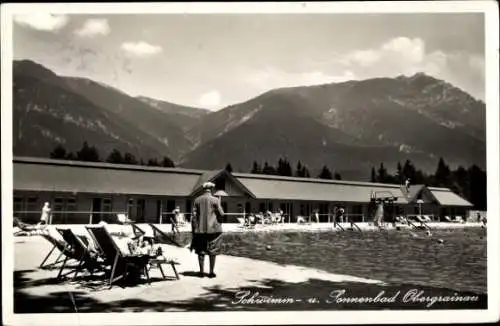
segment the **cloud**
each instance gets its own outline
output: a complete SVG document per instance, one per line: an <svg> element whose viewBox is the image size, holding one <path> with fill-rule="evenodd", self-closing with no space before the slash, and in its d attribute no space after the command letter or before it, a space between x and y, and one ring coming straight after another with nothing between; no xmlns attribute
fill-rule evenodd
<svg viewBox="0 0 500 326"><path fill-rule="evenodd" d="M266 90L275 88L301 86L307 86L342 82L357 79L356 75L351 70L345 70L337 74L333 74L318 70L307 72L289 72L272 67L268 67L267 69L262 70L249 74L246 78L246 82L252 86L261 90Z"/></svg>
<svg viewBox="0 0 500 326"><path fill-rule="evenodd" d="M64 15L58 15L39 13L34 14L30 14L18 15L14 16L14 21L20 25L29 27L37 30L44 31L56 31L60 29L66 25L69 20L68 16Z"/></svg>
<svg viewBox="0 0 500 326"><path fill-rule="evenodd" d="M221 103L221 96L219 92L215 90L206 93L201 96L198 102L199 105L205 108L209 108L213 109L220 105Z"/></svg>
<svg viewBox="0 0 500 326"><path fill-rule="evenodd" d="M342 64L350 66L360 66L364 68L377 67L385 69L392 68L392 70L398 69L409 70L419 65L425 60L425 45L423 40L419 38L412 39L405 37L396 37L383 44L377 49L368 49L358 50L346 53L340 61Z"/></svg>
<svg viewBox="0 0 500 326"><path fill-rule="evenodd" d="M485 70L484 57L462 52L448 52L437 50L430 52L426 51L425 42L419 38L396 37L383 43L378 47L358 50L343 53L332 65L341 65L335 68L352 71L360 79L379 77L393 77L399 75L412 75L420 71L451 83L465 90L477 98L484 98L484 83L483 78Z"/></svg>
<svg viewBox="0 0 500 326"><path fill-rule="evenodd" d="M91 37L99 35L105 35L109 34L110 30L110 28L107 20L105 19L88 19L81 28L76 30L75 34L81 37Z"/></svg>
<svg viewBox="0 0 500 326"><path fill-rule="evenodd" d="M142 41L138 42L126 42L122 43L121 48L124 51L135 56L141 57L145 57L155 55L159 53L163 50L161 46L155 45L150 44Z"/></svg>

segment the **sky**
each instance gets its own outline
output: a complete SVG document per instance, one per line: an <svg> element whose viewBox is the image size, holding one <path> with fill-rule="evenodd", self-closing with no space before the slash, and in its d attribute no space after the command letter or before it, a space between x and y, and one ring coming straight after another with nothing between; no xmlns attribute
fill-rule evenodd
<svg viewBox="0 0 500 326"><path fill-rule="evenodd" d="M59 75L87 77L117 88L133 96L142 95L179 104L216 110L247 100L274 88L305 85L311 85L379 77L393 77L423 72L451 83L479 99L484 100L485 86L485 46L484 17L482 13L335 14L137 14L53 15L41 12L35 15L18 15L14 17L13 42L14 59L30 59L47 67Z"/></svg>

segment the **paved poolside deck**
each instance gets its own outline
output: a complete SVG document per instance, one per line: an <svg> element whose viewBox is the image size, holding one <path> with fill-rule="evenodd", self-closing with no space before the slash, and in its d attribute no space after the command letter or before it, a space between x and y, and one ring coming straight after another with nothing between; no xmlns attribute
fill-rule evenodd
<svg viewBox="0 0 500 326"><path fill-rule="evenodd" d="M149 311L252 310L309 310L332 309L373 309L375 304L361 304L345 303L332 305L325 302L330 292L336 289L346 289L355 295L375 297L381 290L391 293L410 290L416 286L408 285L390 285L373 279L334 274L308 267L285 265L254 259L222 255L217 257L216 279L200 278L193 275L198 269L197 257L187 249L168 246L164 246L167 257L176 258L180 263L178 269L182 279L176 280L169 266L164 267L169 279L163 280L159 270L151 270L152 284L143 283L132 287L124 287L116 286L109 290L102 286L102 279L83 278L76 282L62 282L54 280L58 270L42 270L37 267L50 248L49 242L39 236L15 237L15 269L14 273L15 301L15 312L94 312ZM249 294L247 298L256 293L277 298L294 298L294 302L286 304L248 304L240 301L237 296L247 289ZM479 301L472 304L456 303L451 306L444 304L433 306L442 309L458 308L477 309L486 305L486 296L481 296ZM399 302L395 304L379 304L375 306L379 308L405 309L422 309L425 305ZM449 294L455 292L448 289L425 288L419 287L430 293ZM319 225L300 226L312 229L331 228L331 225ZM317 298L320 302L313 304L306 302L310 298ZM82 225L74 228L77 233L85 232ZM264 227L267 230L282 226ZM168 226L163 224L161 228L167 230ZM122 227L110 226L110 230ZM290 224L287 229L297 227ZM226 232L231 230L225 225Z"/></svg>

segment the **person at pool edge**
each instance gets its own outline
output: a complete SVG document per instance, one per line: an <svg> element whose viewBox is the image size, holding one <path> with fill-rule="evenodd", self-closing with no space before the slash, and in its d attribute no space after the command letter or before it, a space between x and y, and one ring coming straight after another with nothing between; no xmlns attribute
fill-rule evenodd
<svg viewBox="0 0 500 326"><path fill-rule="evenodd" d="M218 198L212 195L212 189L216 186L212 183L208 182L203 185L204 192L201 196L197 197L194 201L192 213L192 242L190 250L194 250L198 257L200 273L199 271L199 277L204 277L204 267L205 255L209 255L210 272L208 276L210 278L216 277L214 271L215 267L216 257L220 252L222 243L222 228L221 223L224 213Z"/></svg>
<svg viewBox="0 0 500 326"><path fill-rule="evenodd" d="M37 227L44 227L48 224L50 217L51 213L51 209L49 205L49 202L45 202L43 207L39 223L38 222Z"/></svg>

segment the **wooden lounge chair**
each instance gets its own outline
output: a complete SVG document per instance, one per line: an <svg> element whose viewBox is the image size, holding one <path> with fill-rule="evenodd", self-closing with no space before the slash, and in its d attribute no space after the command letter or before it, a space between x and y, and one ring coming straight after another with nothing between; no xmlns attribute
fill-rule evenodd
<svg viewBox="0 0 500 326"><path fill-rule="evenodd" d="M70 229L64 229L56 228L66 242L65 254L65 258L61 267L57 278L62 277L74 272L73 279L77 277L78 273L84 269L87 269L93 276L94 271L103 269L98 260L100 255L96 252L93 252L89 247L89 243L86 243L86 240L78 236ZM74 259L78 261L78 265L70 271L62 275L62 273L69 259Z"/></svg>
<svg viewBox="0 0 500 326"><path fill-rule="evenodd" d="M148 283L150 282L149 278L149 274L147 266L151 256L143 255L127 255L123 252L104 226L86 226L86 228L93 239L103 254L104 264L111 267L108 284L110 289L111 289L114 283L128 276L131 271L144 274L146 276Z"/></svg>

